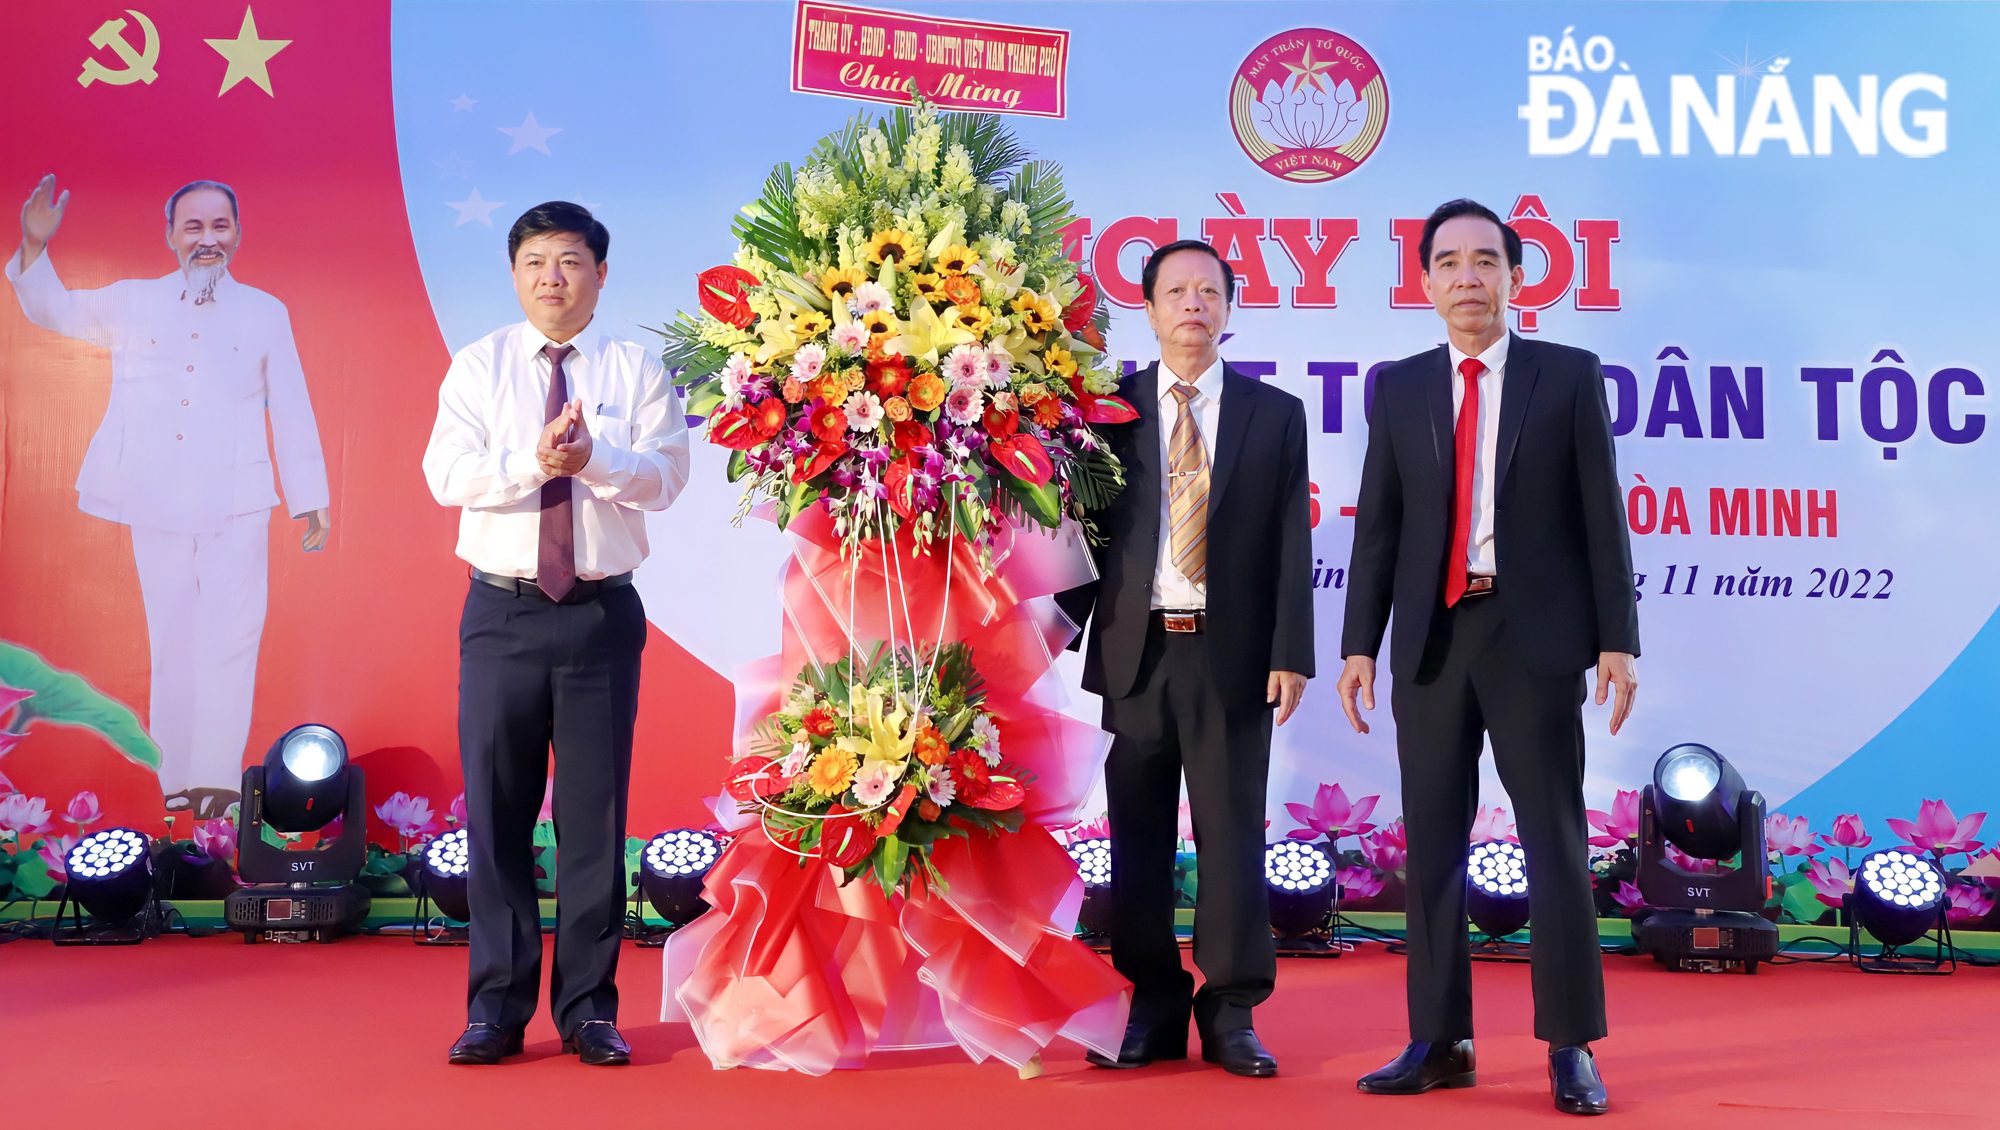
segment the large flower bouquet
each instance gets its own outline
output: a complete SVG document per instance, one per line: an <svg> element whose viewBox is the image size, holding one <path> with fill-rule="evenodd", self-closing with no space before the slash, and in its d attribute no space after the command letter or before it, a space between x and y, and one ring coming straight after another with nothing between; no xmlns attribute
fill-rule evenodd
<svg viewBox="0 0 2000 1130"><path fill-rule="evenodd" d="M1057 168L1033 161L994 115L943 115L921 102L870 124L863 114L817 144L802 171L781 163L733 226L739 245L734 261L699 277L700 314L683 313L663 329L666 365L681 370L691 414L708 417L707 437L731 451L730 480L747 481L744 509L769 499L781 527L814 502L824 502L844 538L880 537L910 526L917 546L956 533L987 550L1008 516L1052 528L1106 505L1123 483L1122 469L1093 426L1135 419L1102 352L1103 313L1092 281L1062 254L1061 228L1071 217Z"/></svg>
<svg viewBox="0 0 2000 1130"><path fill-rule="evenodd" d="M733 763L728 789L743 811L758 816L772 841L803 859L817 858L844 871L848 881L866 875L889 893L901 883L937 883L925 853L938 840L978 829L993 833L1020 828L1027 783L1002 760L1000 722L983 709L984 693L968 646L954 642L922 657L880 646L862 663L846 657L824 668L806 668L780 710L764 720L748 755Z"/></svg>

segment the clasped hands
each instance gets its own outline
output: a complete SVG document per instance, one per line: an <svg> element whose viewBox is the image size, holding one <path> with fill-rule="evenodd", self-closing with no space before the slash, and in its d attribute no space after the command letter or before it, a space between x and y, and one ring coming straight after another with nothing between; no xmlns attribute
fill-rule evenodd
<svg viewBox="0 0 2000 1130"><path fill-rule="evenodd" d="M567 402L557 417L546 425L538 441L536 457L540 470L549 478L574 476L587 465L592 455L593 439L584 420L582 403L579 399Z"/></svg>

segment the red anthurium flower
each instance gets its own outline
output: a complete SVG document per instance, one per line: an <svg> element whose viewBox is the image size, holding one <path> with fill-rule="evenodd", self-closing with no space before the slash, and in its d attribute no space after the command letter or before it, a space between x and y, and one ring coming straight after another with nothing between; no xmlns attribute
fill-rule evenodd
<svg viewBox="0 0 2000 1130"><path fill-rule="evenodd" d="M867 389L885 399L905 393L914 374L907 358L898 355L883 361L869 361L866 366Z"/></svg>
<svg viewBox="0 0 2000 1130"><path fill-rule="evenodd" d="M1125 423L1137 419L1138 413L1130 403L1117 396L1100 394L1084 394L1078 402L1085 422L1093 424L1114 424Z"/></svg>
<svg viewBox="0 0 2000 1130"><path fill-rule="evenodd" d="M1079 271L1078 282L1082 288L1079 294L1064 310L1062 316L1065 327L1073 334L1090 324L1099 300L1098 292L1091 274Z"/></svg>
<svg viewBox="0 0 2000 1130"><path fill-rule="evenodd" d="M837 867L845 868L854 866L866 858L873 849L878 838L876 832L843 806L836 804L829 811L831 816L822 822L819 854L824 861Z"/></svg>
<svg viewBox="0 0 2000 1130"><path fill-rule="evenodd" d="M894 445L905 452L915 452L933 443L933 434L927 426L916 420L912 419L898 422L893 425Z"/></svg>
<svg viewBox="0 0 2000 1130"><path fill-rule="evenodd" d="M754 446L767 437L759 437L749 416L744 411L728 411L715 414L710 419L708 427L708 439L719 446L736 450L743 450Z"/></svg>
<svg viewBox="0 0 2000 1130"><path fill-rule="evenodd" d="M991 779L990 786L979 799L966 801L973 807L991 811L1005 811L1018 806L1025 801L1026 789L1016 780L996 777Z"/></svg>
<svg viewBox="0 0 2000 1130"><path fill-rule="evenodd" d="M1004 439L1014 434L1018 427L1018 410L1001 410L997 408L989 407L984 414L983 423L986 430L994 439Z"/></svg>
<svg viewBox="0 0 2000 1130"><path fill-rule="evenodd" d="M732 265L721 265L702 272L698 277L699 304L704 311L717 319L739 328L747 327L755 320L755 314L747 304L747 290L758 285L758 280L747 271Z"/></svg>
<svg viewBox="0 0 2000 1130"><path fill-rule="evenodd" d="M819 444L810 459L795 466L793 477L794 483L807 481L830 468L837 459L848 451L848 445L841 441Z"/></svg>
<svg viewBox="0 0 2000 1130"><path fill-rule="evenodd" d="M786 419L786 406L783 400L775 397L768 397L749 410L750 425L759 440L768 440L777 434L784 426Z"/></svg>
<svg viewBox="0 0 2000 1130"><path fill-rule="evenodd" d="M1002 439L996 439L988 446L993 458L1004 470L1022 480L1038 486L1048 483L1054 474L1053 462L1038 439L1027 433L1017 433Z"/></svg>
<svg viewBox="0 0 2000 1130"><path fill-rule="evenodd" d="M809 412L810 432L824 444L841 440L847 429L847 420L845 412L841 408L819 401L814 403Z"/></svg>
<svg viewBox="0 0 2000 1130"><path fill-rule="evenodd" d="M883 473L883 483L888 493L888 501L895 512L905 518L913 517L910 482L911 469L907 463L901 460L888 464Z"/></svg>
<svg viewBox="0 0 2000 1130"><path fill-rule="evenodd" d="M729 795L740 802L747 802L756 797L769 797L784 791L786 786L778 763L766 756L750 756L732 763L725 787Z"/></svg>
<svg viewBox="0 0 2000 1130"><path fill-rule="evenodd" d="M904 787L896 799L884 810L885 815L881 823L875 830L877 838L890 836L899 828L902 821L910 812L914 804L917 788L912 784Z"/></svg>

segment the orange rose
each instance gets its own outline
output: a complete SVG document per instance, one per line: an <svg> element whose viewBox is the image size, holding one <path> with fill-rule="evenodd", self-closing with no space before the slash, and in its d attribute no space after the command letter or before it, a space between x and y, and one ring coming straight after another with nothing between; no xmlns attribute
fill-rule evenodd
<svg viewBox="0 0 2000 1130"><path fill-rule="evenodd" d="M859 391L866 387L867 380L865 372L861 369L850 368L843 372L842 377L845 389L850 392Z"/></svg>
<svg viewBox="0 0 2000 1130"><path fill-rule="evenodd" d="M883 403L884 413L890 421L898 423L910 420L912 415L912 410L907 399L900 396L893 396Z"/></svg>
<svg viewBox="0 0 2000 1130"><path fill-rule="evenodd" d="M794 404L799 403L806 399L808 392L807 387L795 378L787 376L782 388L782 397L785 402Z"/></svg>
<svg viewBox="0 0 2000 1130"><path fill-rule="evenodd" d="M947 386L941 377L934 373L923 373L912 379L908 396L911 406L920 411L932 411L943 403L948 393Z"/></svg>
<svg viewBox="0 0 2000 1130"><path fill-rule="evenodd" d="M916 757L924 764L933 766L942 764L949 758L951 751L949 745L935 727L926 725L915 734L913 750Z"/></svg>

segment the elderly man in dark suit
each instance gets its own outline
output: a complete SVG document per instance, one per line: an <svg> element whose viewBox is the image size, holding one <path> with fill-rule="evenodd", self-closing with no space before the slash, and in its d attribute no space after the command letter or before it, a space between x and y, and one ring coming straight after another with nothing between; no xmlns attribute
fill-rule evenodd
<svg viewBox="0 0 2000 1130"><path fill-rule="evenodd" d="M1521 240L1491 210L1459 199L1435 210L1420 237L1421 282L1446 324L1447 344L1390 365L1376 380L1357 511L1343 638L1342 706L1355 730L1368 732L1354 701L1372 710L1375 657L1393 613L1393 696L1408 848L1408 1000L1411 1042L1398 1060L1358 1081L1366 1093L1407 1094L1474 1083L1465 872L1483 742L1490 737L1498 772L1514 804L1527 865L1537 1036L1550 1045L1549 1074L1557 1109L1576 1114L1602 1114L1609 1105L1588 1044L1605 1035L1602 971L1588 866L1581 708L1587 668L1597 667L1597 703L1618 688L1610 728L1615 735L1632 707L1638 646L1636 603L1608 406L1598 358L1581 350L1508 334L1505 310L1522 285Z"/></svg>
<svg viewBox="0 0 2000 1130"><path fill-rule="evenodd" d="M1113 853L1113 961L1134 986L1131 1019L1119 1057L1089 1056L1098 1067L1130 1068L1185 1056L1190 1011L1201 1036L1204 1059L1244 1076L1274 1076L1277 1064L1256 1038L1250 1012L1272 992L1276 964L1263 871L1266 784L1272 726L1289 718L1314 670L1309 501L1305 416L1300 400L1231 369L1217 354L1233 301L1234 272L1206 242L1182 241L1158 249L1142 271L1146 310L1161 347L1161 362L1129 376L1121 390L1140 416L1110 441L1126 469L1126 488L1100 520L1107 541L1098 552L1100 582L1063 595L1063 604L1080 624L1093 607L1083 685L1104 698L1104 725L1115 737L1106 772ZM1196 994L1173 933L1173 873L1179 792L1184 772L1200 859L1194 954L1206 982Z"/></svg>

